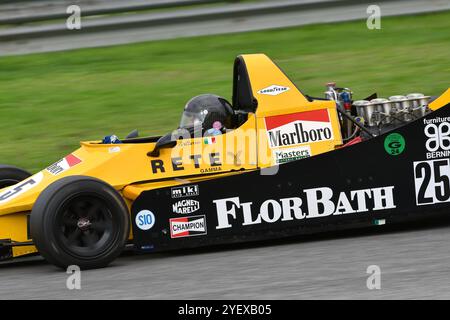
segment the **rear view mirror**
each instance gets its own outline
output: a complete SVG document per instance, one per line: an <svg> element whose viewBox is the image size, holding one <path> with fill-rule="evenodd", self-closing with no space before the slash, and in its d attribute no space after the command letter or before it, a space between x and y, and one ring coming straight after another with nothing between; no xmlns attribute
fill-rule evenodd
<svg viewBox="0 0 450 320"><path fill-rule="evenodd" d="M168 135L161 137L157 142L153 151L149 152L147 155L151 157L158 157L160 154L160 149L167 148L172 148L176 146L177 145L177 141L175 140L173 140L173 136L172 134L168 134Z"/></svg>

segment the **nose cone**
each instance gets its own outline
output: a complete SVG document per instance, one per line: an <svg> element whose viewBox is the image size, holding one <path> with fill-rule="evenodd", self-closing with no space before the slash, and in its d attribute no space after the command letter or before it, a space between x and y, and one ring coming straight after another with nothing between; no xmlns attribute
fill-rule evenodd
<svg viewBox="0 0 450 320"><path fill-rule="evenodd" d="M40 172L14 185L0 190L0 215L8 213L31 209L30 203L32 203L34 197L35 199L35 191L44 179L44 172Z"/></svg>

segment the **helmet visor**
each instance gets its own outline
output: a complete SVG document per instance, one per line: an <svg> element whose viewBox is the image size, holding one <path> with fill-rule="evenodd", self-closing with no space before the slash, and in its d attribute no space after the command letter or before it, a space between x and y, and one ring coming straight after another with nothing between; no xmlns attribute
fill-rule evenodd
<svg viewBox="0 0 450 320"><path fill-rule="evenodd" d="M201 113L194 112L184 111L181 118L180 124L179 128L184 128L201 127L205 119L206 114L199 112Z"/></svg>

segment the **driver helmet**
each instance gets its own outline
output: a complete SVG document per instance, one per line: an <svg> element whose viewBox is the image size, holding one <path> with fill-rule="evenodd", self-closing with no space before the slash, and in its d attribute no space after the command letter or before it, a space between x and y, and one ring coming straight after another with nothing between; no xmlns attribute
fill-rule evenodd
<svg viewBox="0 0 450 320"><path fill-rule="evenodd" d="M226 128L232 128L233 124L233 117L234 113L230 103L225 98L212 94L203 94L192 98L185 106L180 123L180 129L197 130L201 129L204 132L208 132L208 130L219 130L223 132Z"/></svg>

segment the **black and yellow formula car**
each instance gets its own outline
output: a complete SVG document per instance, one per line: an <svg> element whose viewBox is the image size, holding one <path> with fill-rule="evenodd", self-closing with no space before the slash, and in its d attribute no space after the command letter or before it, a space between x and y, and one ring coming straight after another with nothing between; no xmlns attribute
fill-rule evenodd
<svg viewBox="0 0 450 320"><path fill-rule="evenodd" d="M4 260L39 253L50 262L61 267L77 265L83 268L104 267L116 258L128 243L138 251L151 252L216 244L275 238L330 230L387 224L450 212L450 89L437 98L414 94L383 99L373 95L362 100L354 101L350 90L328 83L325 98L316 98L303 94L269 58L262 54L241 55L235 60L232 104L222 103L231 109L232 120L224 129L212 124L212 134L206 135L200 122L200 133L188 129L182 137L172 133L162 137L128 137L117 144L115 140L82 142L79 149L34 175L12 166L0 165L0 259ZM214 115L200 104L196 106L199 116Z"/></svg>

